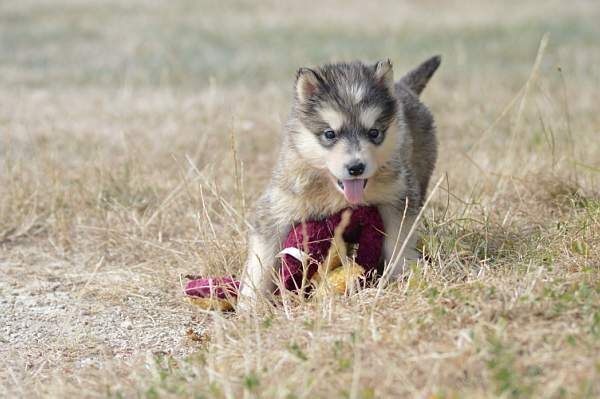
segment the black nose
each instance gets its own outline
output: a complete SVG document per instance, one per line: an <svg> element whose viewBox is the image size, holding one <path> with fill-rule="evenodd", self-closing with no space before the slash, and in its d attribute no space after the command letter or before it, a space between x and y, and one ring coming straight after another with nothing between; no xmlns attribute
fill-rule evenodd
<svg viewBox="0 0 600 399"><path fill-rule="evenodd" d="M347 167L348 171L351 176L358 176L362 174L364 172L365 168L365 164L361 162L357 162L352 164Z"/></svg>

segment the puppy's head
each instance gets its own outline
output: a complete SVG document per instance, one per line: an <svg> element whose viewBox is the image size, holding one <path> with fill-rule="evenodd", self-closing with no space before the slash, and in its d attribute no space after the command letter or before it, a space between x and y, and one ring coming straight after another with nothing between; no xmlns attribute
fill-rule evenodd
<svg viewBox="0 0 600 399"><path fill-rule="evenodd" d="M331 64L314 69L301 68L297 74L293 124L291 142L301 157L313 167L325 170L330 175L332 183L342 192L349 203L356 204L363 202L364 192L368 184L368 179L374 176L379 168L392 160L401 141L401 133L397 122L398 104L393 93L394 87L393 69L390 60L385 60L372 65L366 65L360 62Z"/></svg>

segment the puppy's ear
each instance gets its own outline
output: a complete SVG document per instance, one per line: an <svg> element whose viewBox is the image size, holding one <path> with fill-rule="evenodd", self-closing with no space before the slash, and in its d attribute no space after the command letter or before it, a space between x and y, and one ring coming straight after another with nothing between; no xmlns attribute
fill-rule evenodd
<svg viewBox="0 0 600 399"><path fill-rule="evenodd" d="M388 87L393 90L394 85L394 81L393 68L392 63L390 59L385 59L387 60L382 60L377 62L374 66L375 77L378 82Z"/></svg>
<svg viewBox="0 0 600 399"><path fill-rule="evenodd" d="M297 73L296 80L296 93L299 101L304 102L311 97L318 93L320 89L320 83L321 79L317 73L313 70L309 68L300 68Z"/></svg>

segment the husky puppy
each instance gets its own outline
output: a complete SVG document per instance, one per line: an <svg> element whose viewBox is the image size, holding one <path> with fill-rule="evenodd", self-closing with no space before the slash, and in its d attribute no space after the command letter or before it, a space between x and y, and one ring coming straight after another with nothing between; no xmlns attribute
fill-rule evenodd
<svg viewBox="0 0 600 399"><path fill-rule="evenodd" d="M384 222L385 232L383 255L388 278L397 278L403 274L406 260L417 259L416 237L409 232L424 201L428 185L437 157L437 144L433 116L418 97L440 64L440 56L435 56L426 61L395 83L391 61L387 60L368 65L361 62L328 64L315 69L301 68L297 74L294 100L289 118L283 130L283 141L270 183L258 201L250 224L248 256L243 275L239 303L242 309L254 304L258 294L271 292L275 288L277 257L283 241L294 223L325 217L346 208L360 204L377 205ZM404 246L403 254L398 252Z"/></svg>

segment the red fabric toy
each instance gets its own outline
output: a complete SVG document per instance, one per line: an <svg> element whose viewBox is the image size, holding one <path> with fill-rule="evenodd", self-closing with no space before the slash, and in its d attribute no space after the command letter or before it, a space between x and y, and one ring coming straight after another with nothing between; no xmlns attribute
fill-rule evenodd
<svg viewBox="0 0 600 399"><path fill-rule="evenodd" d="M296 291L301 287L303 276L303 266L299 253L306 257L306 280L310 280L327 257L331 248L335 230L342 221L343 210L323 220L315 220L296 224L292 229L283 243L282 260L280 267L280 274L282 285L285 289ZM364 269L366 275L373 274L380 263L384 236L383 221L377 208L372 206L362 206L350 209L351 215L342 233L343 241L357 247L353 260ZM212 298L225 301L236 297L241 283L230 277L199 278L187 282L184 293L193 298ZM212 307L203 302L197 302L201 307ZM223 304L216 307L223 309Z"/></svg>
<svg viewBox="0 0 600 399"><path fill-rule="evenodd" d="M383 242L383 222L377 208L373 207L362 206L352 210L349 223L343 233L343 239L346 244L358 245L354 261L363 267L368 274L375 271L380 261ZM342 215L343 210L323 220L306 222L297 224L291 231L283 244L283 248L297 248L308 253L307 271L306 276L309 281L327 256L330 249L335 228L340 224ZM290 255L284 255L282 261L280 272L281 279L284 287L289 290L296 290L302 285L303 271L302 262Z"/></svg>

